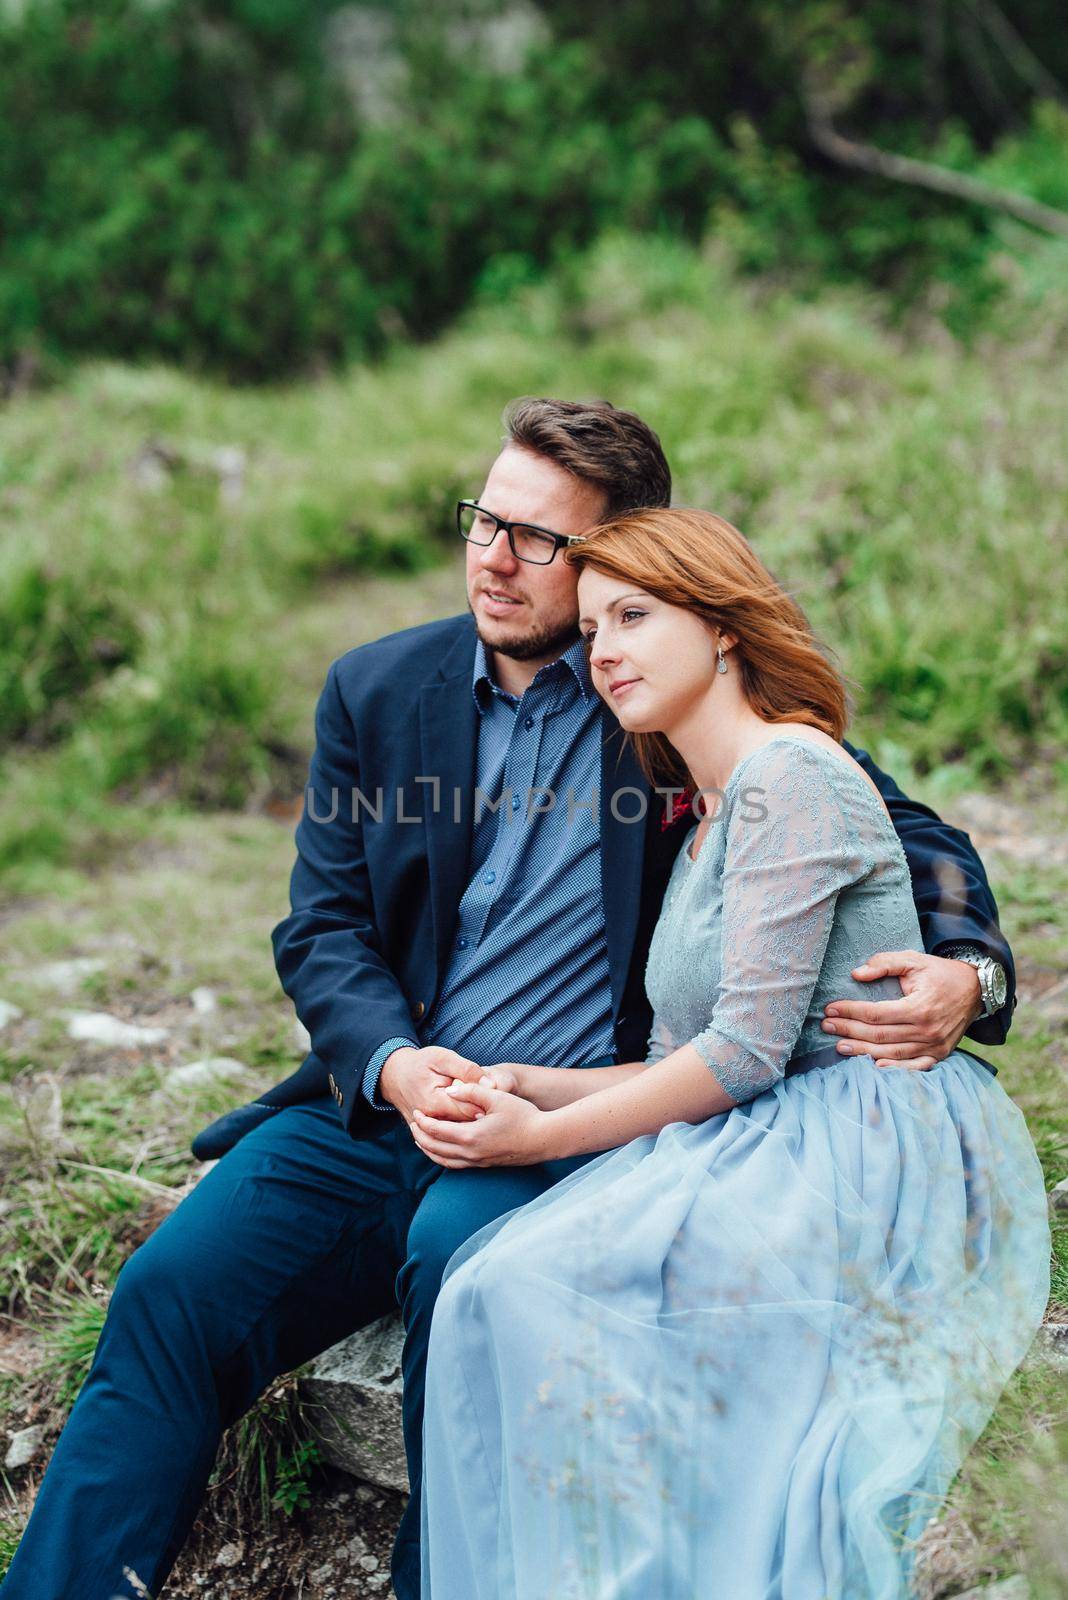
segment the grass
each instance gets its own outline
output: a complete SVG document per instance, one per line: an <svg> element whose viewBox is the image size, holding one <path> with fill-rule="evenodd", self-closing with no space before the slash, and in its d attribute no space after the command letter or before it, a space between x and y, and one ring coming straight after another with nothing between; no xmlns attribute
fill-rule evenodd
<svg viewBox="0 0 1068 1600"><path fill-rule="evenodd" d="M1068 663L1061 620L1068 605L1068 565L1054 557L1063 544L1068 427L1063 358L1068 309L1052 296L1012 340L968 352L933 327L908 344L882 326L879 304L841 293L807 304L735 281L721 255L666 241L623 238L604 241L580 264L507 304L477 309L441 342L305 386L235 392L167 370L88 364L59 390L18 399L0 413L0 754L0 875L28 893L50 872L144 833L144 806L114 807L113 796L190 806L254 804L299 784L308 733L303 698L277 666L289 618L355 575L425 570L450 549L452 500L476 488L493 453L501 406L517 391L607 395L640 411L658 428L675 469L677 501L714 507L738 523L802 600L860 685L857 732L920 772L947 768L962 782L999 778L1052 751L1068 729Z"/></svg>
<svg viewBox="0 0 1068 1600"><path fill-rule="evenodd" d="M612 240L592 254L583 277L566 276L505 310L483 309L440 343L301 389L234 393L161 370L87 366L62 390L21 399L0 413L0 744L1 997L23 1013L0 1032L0 1151L5 1239L0 1258L0 1340L30 1352L0 1388L0 1427L45 1417L54 1431L80 1382L120 1263L173 1205L193 1173L188 1140L211 1117L287 1073L303 1053L270 961L269 930L285 909L293 798L300 788L315 696L329 660L353 643L464 606L459 554L441 537L450 498L476 487L492 453L499 407L517 391L602 394L635 407L658 426L676 470L678 501L716 506L749 532L865 686L854 731L900 778L971 828L990 869L1021 970L1022 1002L1009 1044L996 1054L1003 1081L1025 1112L1051 1185L1068 1173L1063 1094L1068 1055L1055 987L1068 976L1068 859L1064 851L1066 566L1052 559L1063 531L1068 431L1055 303L1032 340L968 355L946 339L906 346L881 327L877 308L842 296L803 306L734 283L718 258L672 245ZM1047 1524L1068 1514L1064 1397L1045 1373L1020 1374L957 1480L941 1525L963 1580L1026 1571L1040 1600L1064 1591ZM288 1379L229 1437L199 1536L206 1541L307 1504L316 1467ZM68 1037L67 1013L98 1009L168 1029L161 1044L133 1052L96 1049ZM234 1056L248 1069L241 1083L176 1090L169 1070L207 1055ZM1068 1225L1056 1228L1055 1310L1068 1318ZM1003 785L984 834L966 810L980 780ZM222 444L245 452L242 490L225 489L215 453ZM27 1475L0 1533L0 1567L26 1509ZM54 965L74 958L97 967L59 980ZM19 678L21 727L2 686ZM216 1009L198 1012L192 992L211 988Z"/></svg>
<svg viewBox="0 0 1068 1600"><path fill-rule="evenodd" d="M191 1177L188 1139L210 1116L282 1075L299 1060L291 1008L279 991L271 963L268 930L284 906L292 846L288 821L264 815L174 815L125 858L58 879L49 895L11 908L0 963L0 995L17 1001L25 1015L1 1035L0 1125L7 1205L3 1295L10 1328L42 1330L37 1369L0 1394L0 1407L15 1417L35 1395L56 1425L84 1372L93 1334L118 1267ZM961 811L988 863L1020 965L1024 997L1008 1044L995 1053L1004 1084L1026 1113L1051 1185L1068 1172L1063 1086L1068 1057L1063 1030L1042 1001L1068 973L1068 887L1063 804L1056 790L1046 795L1005 795L983 830ZM1059 1580L1037 1505L1054 1517L1068 1509L1057 1429L1066 1425L1062 1380L1028 1370L1016 1380L953 1488L943 1526L954 1529L967 1582L1023 1570L1031 1575L1037 1600L1054 1600ZM295 1392L287 1379L229 1437L198 1536L206 1548L314 1498L315 1461L305 1454ZM372 614L382 623L440 606L439 576L430 573L414 582L375 580L368 591L336 591L313 634L324 662L336 650L357 593L373 594ZM168 1040L133 1055L72 1045L63 1024L66 1010L96 1008L169 1026ZM213 1053L231 1055L249 1064L248 1085L168 1090L169 1067ZM63 995L40 976L55 961L90 957L105 963ZM1055 1283L1056 1314L1068 1316L1068 1227L1060 1225ZM201 1016L189 1001L193 988L206 985L216 994L216 1011ZM26 1100L43 1088L35 1133L27 1127Z"/></svg>

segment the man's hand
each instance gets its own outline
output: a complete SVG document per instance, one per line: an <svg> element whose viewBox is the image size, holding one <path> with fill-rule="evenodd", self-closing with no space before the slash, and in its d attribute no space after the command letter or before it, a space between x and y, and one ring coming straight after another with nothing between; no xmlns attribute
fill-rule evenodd
<svg viewBox="0 0 1068 1600"><path fill-rule="evenodd" d="M391 1053L383 1064L378 1083L378 1094L397 1108L411 1127L416 1109L437 1117L462 1121L472 1120L482 1114L478 1107L448 1096L445 1091L455 1078L468 1076L473 1068L477 1080L482 1070L477 1064L453 1051L436 1045L419 1049L401 1047Z"/></svg>
<svg viewBox="0 0 1068 1600"><path fill-rule="evenodd" d="M983 1006L977 971L969 963L910 951L877 953L850 975L863 983L893 975L899 977L904 996L881 1002L835 1001L824 1007L823 1031L839 1036L838 1050L844 1054L871 1054L879 1066L928 1070L951 1053Z"/></svg>

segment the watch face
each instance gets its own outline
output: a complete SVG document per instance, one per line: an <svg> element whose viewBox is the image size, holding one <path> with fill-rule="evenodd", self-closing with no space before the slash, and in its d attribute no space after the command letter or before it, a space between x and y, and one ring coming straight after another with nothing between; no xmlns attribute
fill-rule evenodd
<svg viewBox="0 0 1068 1600"><path fill-rule="evenodd" d="M1007 998L1007 978L1005 972L1000 963L994 963L990 984L991 993L994 1003L994 1009L1000 1010Z"/></svg>

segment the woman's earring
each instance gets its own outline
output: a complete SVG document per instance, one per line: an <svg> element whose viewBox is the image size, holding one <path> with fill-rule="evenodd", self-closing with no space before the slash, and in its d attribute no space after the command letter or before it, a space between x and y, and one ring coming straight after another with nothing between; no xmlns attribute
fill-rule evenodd
<svg viewBox="0 0 1068 1600"><path fill-rule="evenodd" d="M717 673L722 674L726 674L728 669L722 645L717 646Z"/></svg>

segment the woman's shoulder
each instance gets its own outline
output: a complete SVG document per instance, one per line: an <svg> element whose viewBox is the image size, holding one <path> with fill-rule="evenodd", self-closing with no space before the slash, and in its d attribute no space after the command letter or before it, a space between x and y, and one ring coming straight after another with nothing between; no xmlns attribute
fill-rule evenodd
<svg viewBox="0 0 1068 1600"><path fill-rule="evenodd" d="M887 811L881 795L869 776L843 745L821 730L801 723L767 724L767 736L744 756L731 775L730 785L744 790L760 783L777 785L815 783L819 791L835 794L866 793L873 798L882 812Z"/></svg>

